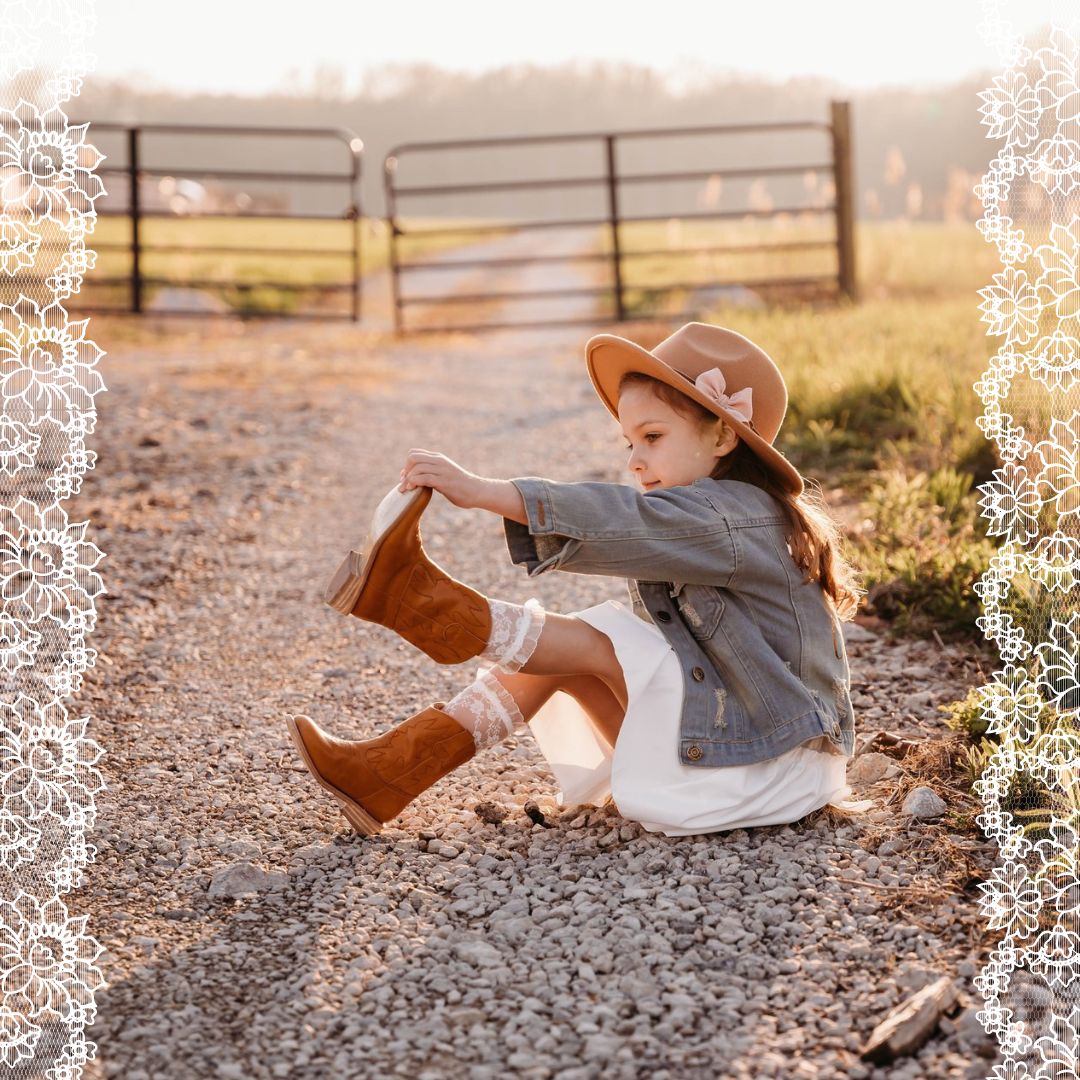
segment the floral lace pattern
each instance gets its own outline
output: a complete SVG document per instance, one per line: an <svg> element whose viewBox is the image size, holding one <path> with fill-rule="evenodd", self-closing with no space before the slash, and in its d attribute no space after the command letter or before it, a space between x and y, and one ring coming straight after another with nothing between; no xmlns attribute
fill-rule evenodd
<svg viewBox="0 0 1080 1080"><path fill-rule="evenodd" d="M979 887L988 930L1001 931L973 985L986 1001L975 1017L998 1041L1005 1060L993 1067L992 1080L1043 1080L1076 1075L1080 1026L1077 990L1080 973L1080 765L1080 611L1077 606L1080 559L1077 494L1080 477L1080 320L1080 217L1075 208L1080 189L1080 45L1075 30L1055 24L1044 47L1032 50L999 14L1005 0L983 0L982 36L997 50L1005 70L980 96L987 137L1002 142L975 192L986 211L976 227L997 249L1003 268L979 294L988 334L1002 339L975 389L986 408L975 424L996 444L1002 464L979 489L988 532L1004 540L974 588L984 607L975 625L997 646L1003 665L979 691L988 734L1000 737L973 789L985 805L976 822L998 845L1001 862Z"/></svg>
<svg viewBox="0 0 1080 1080"><path fill-rule="evenodd" d="M97 455L85 445L98 419L96 397L107 388L96 366L104 353L87 333L89 319L70 320L62 301L78 292L97 255L86 246L98 218L94 203L106 190L96 170L105 157L87 140L88 124L71 124L62 106L78 93L93 57L84 46L94 27L93 0L1 0L0 5L0 116L0 166L5 178L0 223L0 268L4 302L0 304L0 568L0 661L6 688L0 700L0 911L0 1059L10 1080L77 1080L98 1049L83 1032L96 1016L95 996L106 982L96 962L103 948L87 930L88 917L71 913L63 895L85 884L84 871L97 851L87 840L96 820L95 796L105 785L95 764L104 751L87 733L90 717L73 701L97 655L85 640L96 624L96 600L106 589L96 567L105 554L86 536L89 521L72 521L62 502L78 492Z"/></svg>
<svg viewBox="0 0 1080 1080"><path fill-rule="evenodd" d="M524 606L489 598L492 620L491 635L487 645L480 655L508 673L517 672L533 653L539 640L546 613L538 599L530 598Z"/></svg>
<svg viewBox="0 0 1080 1080"><path fill-rule="evenodd" d="M489 671L485 670L476 679L446 704L445 711L472 733L478 750L494 745L511 735L516 727L525 725L524 718L514 698Z"/></svg>

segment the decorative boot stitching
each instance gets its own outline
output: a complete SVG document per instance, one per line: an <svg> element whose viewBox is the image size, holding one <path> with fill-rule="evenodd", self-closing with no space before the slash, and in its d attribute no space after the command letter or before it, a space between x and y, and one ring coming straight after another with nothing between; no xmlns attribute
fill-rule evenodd
<svg viewBox="0 0 1080 1080"><path fill-rule="evenodd" d="M386 745L372 749L368 755L369 767L385 788L411 801L431 785L426 782L417 783L415 773L429 771L433 762L440 768L444 765L445 751L443 744L451 740L445 735L441 721L433 717L425 717L413 722L409 731L396 736ZM385 774L394 775L396 783L385 780ZM400 725L389 734L398 732ZM411 782L411 788L402 785Z"/></svg>

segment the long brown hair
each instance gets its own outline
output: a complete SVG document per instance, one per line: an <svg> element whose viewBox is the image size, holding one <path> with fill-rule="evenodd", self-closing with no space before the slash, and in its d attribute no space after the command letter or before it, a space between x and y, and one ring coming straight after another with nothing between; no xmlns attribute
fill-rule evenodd
<svg viewBox="0 0 1080 1080"><path fill-rule="evenodd" d="M787 521L786 536L794 562L804 574L804 582L818 581L840 620L848 621L855 616L861 597L867 593L858 583L859 574L844 557L840 550L843 538L840 528L827 509L816 481L805 481L804 493L796 497L780 485L775 475L742 439L738 438L735 448L718 460L709 477L715 479L728 479L754 484L775 497L783 507ZM663 402L704 429L710 429L719 424L723 430L731 427L723 419L669 384L644 373L631 371L623 374L618 389L620 396L627 385L645 385Z"/></svg>

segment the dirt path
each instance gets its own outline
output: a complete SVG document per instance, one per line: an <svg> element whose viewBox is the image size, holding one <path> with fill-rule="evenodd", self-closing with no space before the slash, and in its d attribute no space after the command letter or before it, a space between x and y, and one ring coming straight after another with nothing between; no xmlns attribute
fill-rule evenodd
<svg viewBox="0 0 1080 1080"><path fill-rule="evenodd" d="M458 267L454 263L470 260L508 260L539 257L552 258L589 253L593 250L597 229L556 228L505 234L414 260L440 265L438 269L402 269L399 279L402 298L463 296L476 293L527 292L597 286L607 281L610 275L603 264L579 261L527 265ZM591 297L572 296L548 297L536 295L528 298L474 303L404 303L403 324L406 328L440 325L452 327L491 322L542 322L547 319L573 319L590 316L597 309ZM387 268L371 274L364 283L363 324L367 330L392 331L395 327L391 274ZM406 250L402 257L407 263L412 258ZM611 302L598 310L612 310Z"/></svg>
<svg viewBox="0 0 1080 1080"><path fill-rule="evenodd" d="M108 556L99 567L108 589L90 645L102 654L76 704L93 717L89 733L107 749L87 884L69 898L106 949L89 1078L440 1077L984 1077L969 1064L980 1041L970 1016L906 1063L878 1069L859 1062L855 1050L892 1005L942 972L970 981L980 924L971 895L922 903L920 885L936 883L926 846L949 828L910 822L888 803L903 775L869 789L881 808L850 823L821 813L799 824L684 838L655 836L605 810L558 809L551 778L528 732L485 752L427 792L378 838L357 837L300 765L286 735L283 714L304 711L338 735L368 737L462 687L476 668L440 668L388 631L340 616L321 603L322 588L344 550L360 536L410 446L440 450L483 475L623 480L621 442L588 383L580 356L585 329L397 341L341 324L181 322L167 345L122 343L103 317L94 322L108 385L93 446L101 456L69 511ZM886 643L855 627L850 643L860 739L879 728L936 739L946 730L932 707L978 677L964 650ZM455 508L436 495L423 522L430 554L483 593L566 611L626 594L622 582L558 573L530 580L507 560L499 518ZM234 900L217 889L242 878L257 890ZM499 825L476 816L481 800L507 811ZM534 799L551 827L536 826L521 809Z"/></svg>

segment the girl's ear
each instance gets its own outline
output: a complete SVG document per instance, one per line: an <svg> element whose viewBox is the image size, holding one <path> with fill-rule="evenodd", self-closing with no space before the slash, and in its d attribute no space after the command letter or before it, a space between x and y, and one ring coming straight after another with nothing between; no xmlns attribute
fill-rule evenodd
<svg viewBox="0 0 1080 1080"><path fill-rule="evenodd" d="M719 418L716 428L714 448L717 452L716 457L722 457L734 450L738 443L738 436L736 430Z"/></svg>

